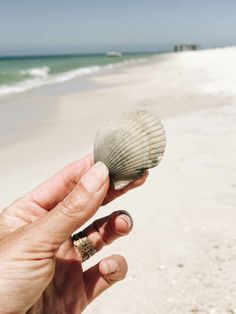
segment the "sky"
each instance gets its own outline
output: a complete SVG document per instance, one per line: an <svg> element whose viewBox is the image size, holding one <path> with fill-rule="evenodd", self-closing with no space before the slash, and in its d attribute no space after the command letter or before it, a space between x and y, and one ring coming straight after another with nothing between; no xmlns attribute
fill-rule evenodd
<svg viewBox="0 0 236 314"><path fill-rule="evenodd" d="M172 49L173 45L177 43L197 43L204 47L209 47L229 45L236 45L236 0L124 0L0 0L0 55L20 55L101 52L110 50L133 51L156 51Z"/></svg>

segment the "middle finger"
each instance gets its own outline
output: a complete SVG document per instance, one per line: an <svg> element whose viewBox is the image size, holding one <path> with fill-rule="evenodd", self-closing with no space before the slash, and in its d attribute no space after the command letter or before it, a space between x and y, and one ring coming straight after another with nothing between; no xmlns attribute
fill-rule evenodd
<svg viewBox="0 0 236 314"><path fill-rule="evenodd" d="M77 240L86 237L93 247L94 247L96 251L100 251L104 246L110 244L115 240L121 237L127 235L131 231L133 226L133 222L131 217L128 212L124 211L116 211L110 215L94 221L94 222L82 231L78 233L73 235L73 240Z"/></svg>

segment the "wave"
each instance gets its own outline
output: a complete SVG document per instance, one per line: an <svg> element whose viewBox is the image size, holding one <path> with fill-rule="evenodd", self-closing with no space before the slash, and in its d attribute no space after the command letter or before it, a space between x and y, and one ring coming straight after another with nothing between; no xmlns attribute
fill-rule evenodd
<svg viewBox="0 0 236 314"><path fill-rule="evenodd" d="M53 80L49 83L61 83L75 78L97 73L98 72L103 68L99 66L92 66L90 67L84 67L73 70L59 74L55 77L51 79Z"/></svg>
<svg viewBox="0 0 236 314"><path fill-rule="evenodd" d="M44 78L48 77L50 70L50 68L45 66L44 67L36 68L32 68L20 71L20 74L24 76L26 75L29 76L36 77L40 77Z"/></svg>
<svg viewBox="0 0 236 314"><path fill-rule="evenodd" d="M50 74L50 67L33 68L25 70L20 71L20 75L27 77L27 78L15 84L7 85L0 85L0 96L8 95L14 93L18 93L26 91L34 88L57 83L62 83L68 81L77 77L80 77L92 74L100 71L102 67L96 66L89 67L84 67L69 71L57 74Z"/></svg>
<svg viewBox="0 0 236 314"><path fill-rule="evenodd" d="M9 85L0 85L0 96L8 95L14 93L18 93L26 91L34 88L52 84L62 83L76 78L94 74L101 72L103 70L112 70L120 67L126 65L132 65L145 62L148 59L144 58L137 59L125 60L120 62L109 64L103 66L99 66L93 65L95 66L77 68L77 69L69 71L56 74L50 74L51 69L49 67L45 66L38 68L32 68L20 71L20 73L25 79L17 83Z"/></svg>

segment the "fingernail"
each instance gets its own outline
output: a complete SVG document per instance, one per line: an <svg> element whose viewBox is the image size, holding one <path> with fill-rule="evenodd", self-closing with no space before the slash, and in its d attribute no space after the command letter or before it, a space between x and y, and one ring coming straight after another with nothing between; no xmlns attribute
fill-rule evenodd
<svg viewBox="0 0 236 314"><path fill-rule="evenodd" d="M123 219L127 224L128 225L128 229L130 229L132 225L132 222L131 217L126 214L123 214L119 215L119 218Z"/></svg>
<svg viewBox="0 0 236 314"><path fill-rule="evenodd" d="M98 192L100 189L104 184L108 177L109 173L108 169L107 168L103 163L99 161L86 173L84 175L81 179L80 181L86 189L87 190L90 192Z"/></svg>
<svg viewBox="0 0 236 314"><path fill-rule="evenodd" d="M102 266L105 272L105 274L109 274L117 272L119 267L117 261L115 260L103 260L102 262Z"/></svg>

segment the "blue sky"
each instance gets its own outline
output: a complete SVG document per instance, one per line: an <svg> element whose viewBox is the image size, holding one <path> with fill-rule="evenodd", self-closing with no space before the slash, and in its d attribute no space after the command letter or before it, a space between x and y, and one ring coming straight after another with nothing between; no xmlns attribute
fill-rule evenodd
<svg viewBox="0 0 236 314"><path fill-rule="evenodd" d="M92 52L112 50L133 51L149 51L172 48L174 43L199 43L204 47L236 44L236 0L230 0L139 0L0 0L0 55L34 54Z"/></svg>

